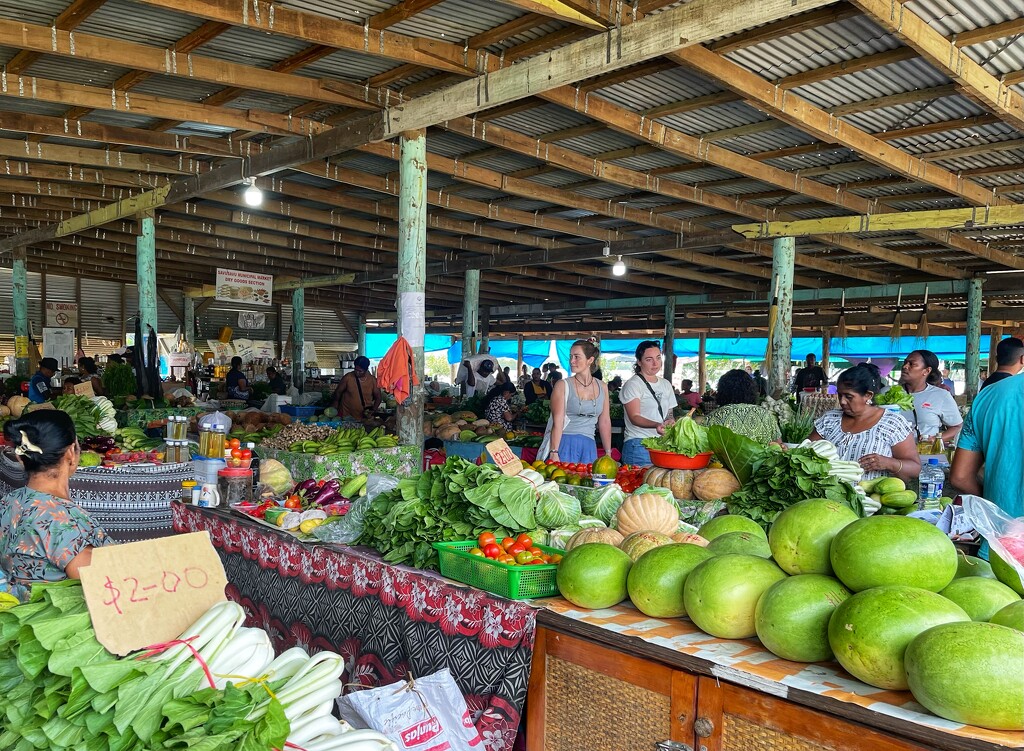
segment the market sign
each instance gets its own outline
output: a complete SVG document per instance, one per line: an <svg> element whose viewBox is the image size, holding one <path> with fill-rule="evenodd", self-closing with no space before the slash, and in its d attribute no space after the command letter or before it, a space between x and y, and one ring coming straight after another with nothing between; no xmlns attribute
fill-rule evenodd
<svg viewBox="0 0 1024 751"><path fill-rule="evenodd" d="M45 317L47 326L67 328L78 328L78 307L77 303L58 302L45 302Z"/></svg>
<svg viewBox="0 0 1024 751"><path fill-rule="evenodd" d="M272 304L273 276L237 270L217 268L216 275L215 299L219 301L236 302L269 306Z"/></svg>
<svg viewBox="0 0 1024 751"><path fill-rule="evenodd" d="M238 315L238 328L245 330L261 330L266 328L266 314L252 311L240 311Z"/></svg>
<svg viewBox="0 0 1024 751"><path fill-rule="evenodd" d="M516 456L505 440L499 439L485 444L485 449L495 463L505 475L512 476L519 475L523 469L522 461Z"/></svg>
<svg viewBox="0 0 1024 751"><path fill-rule="evenodd" d="M112 653L121 655L174 640L211 607L225 599L226 574L208 533L204 531L133 543L93 548L91 565L80 569L83 591L98 642Z"/></svg>

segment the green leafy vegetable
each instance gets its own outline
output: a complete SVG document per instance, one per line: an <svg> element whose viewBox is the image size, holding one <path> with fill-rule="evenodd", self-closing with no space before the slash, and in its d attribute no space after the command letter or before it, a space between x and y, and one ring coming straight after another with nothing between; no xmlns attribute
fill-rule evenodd
<svg viewBox="0 0 1024 751"><path fill-rule="evenodd" d="M898 405L902 411L909 411L914 409L913 397L899 384L891 386L880 394L876 394L873 399L874 403L879 406L892 405Z"/></svg>
<svg viewBox="0 0 1024 751"><path fill-rule="evenodd" d="M643 439L642 444L646 448L676 453L691 457L710 450L707 435L707 430L689 417L685 417L678 420L666 429L664 435L654 438Z"/></svg>
<svg viewBox="0 0 1024 751"><path fill-rule="evenodd" d="M549 529L555 529L569 527L577 525L582 514L580 501L576 498L560 491L556 482L551 482L541 485L538 489L538 499L536 509L536 515L537 523L542 527Z"/></svg>
<svg viewBox="0 0 1024 751"><path fill-rule="evenodd" d="M793 415L790 419L781 423L781 436L783 442L790 443L800 443L809 438L814 429L814 414L801 410Z"/></svg>
<svg viewBox="0 0 1024 751"><path fill-rule="evenodd" d="M105 366L102 378L104 392L111 398L118 397L135 396L137 387L134 373L130 365L110 362Z"/></svg>
<svg viewBox="0 0 1024 751"><path fill-rule="evenodd" d="M581 502L582 512L601 520L606 525L610 524L626 497L626 493L614 482L602 488L585 494Z"/></svg>
<svg viewBox="0 0 1024 751"><path fill-rule="evenodd" d="M709 446L719 461L737 477L741 485L745 485L750 478L756 463L760 461L767 451L765 446L724 426L714 425L707 429Z"/></svg>

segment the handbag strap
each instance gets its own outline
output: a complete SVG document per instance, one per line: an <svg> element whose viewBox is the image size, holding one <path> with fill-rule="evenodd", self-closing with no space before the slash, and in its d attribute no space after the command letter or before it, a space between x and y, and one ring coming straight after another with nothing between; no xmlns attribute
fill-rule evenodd
<svg viewBox="0 0 1024 751"><path fill-rule="evenodd" d="M641 379L654 399L660 416L663 422L665 419L664 411L657 394L653 389L651 385L641 373Z"/></svg>

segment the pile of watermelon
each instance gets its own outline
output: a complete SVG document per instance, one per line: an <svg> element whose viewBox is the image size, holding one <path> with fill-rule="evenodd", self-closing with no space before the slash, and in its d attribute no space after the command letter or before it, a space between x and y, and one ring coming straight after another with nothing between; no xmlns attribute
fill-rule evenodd
<svg viewBox="0 0 1024 751"><path fill-rule="evenodd" d="M688 543L668 543L645 552L634 562L615 546L594 542L570 549L558 569L557 582L562 595L581 608L608 608L629 597L641 612L656 618L688 617L699 629L718 638L739 639L757 637L768 650L784 659L800 662L836 661L855 678L878 688L911 691L918 703L946 720L998 730L1024 731L1024 585L1017 570L993 551L990 563L959 553L946 535L924 520L895 515L860 518L845 505L823 498L800 502L782 512L766 534L757 523L739 516L720 516L703 525L698 534L710 542L704 547ZM1024 535L999 539L1004 551L1024 565Z"/></svg>

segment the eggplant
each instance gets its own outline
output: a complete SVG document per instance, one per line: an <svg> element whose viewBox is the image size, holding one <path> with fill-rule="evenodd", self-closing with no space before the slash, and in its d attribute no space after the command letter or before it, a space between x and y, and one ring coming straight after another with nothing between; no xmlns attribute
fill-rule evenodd
<svg viewBox="0 0 1024 751"><path fill-rule="evenodd" d="M296 494L306 493L317 488L317 481L313 479L307 479L297 484L292 492Z"/></svg>
<svg viewBox="0 0 1024 751"><path fill-rule="evenodd" d="M323 487L331 487L336 491L340 492L341 488L341 482L335 478L331 478L324 483Z"/></svg>
<svg viewBox="0 0 1024 751"><path fill-rule="evenodd" d="M324 486L318 489L318 490L311 500L314 504L321 505L338 501L341 497L337 489L332 488L325 484Z"/></svg>

